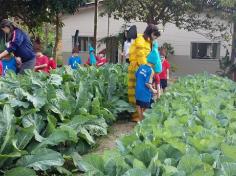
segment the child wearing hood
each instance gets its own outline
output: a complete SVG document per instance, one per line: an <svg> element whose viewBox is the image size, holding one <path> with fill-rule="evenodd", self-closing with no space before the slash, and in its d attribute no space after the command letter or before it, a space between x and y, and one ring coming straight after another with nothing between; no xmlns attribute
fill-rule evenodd
<svg viewBox="0 0 236 176"><path fill-rule="evenodd" d="M94 48L91 46L89 46L89 57L87 63L86 61L86 65L93 66L91 65L96 65L97 63L96 59L95 52Z"/></svg>
<svg viewBox="0 0 236 176"><path fill-rule="evenodd" d="M1 75L5 76L5 75L9 70L15 73L17 73L17 65L16 58L11 54L6 55L3 59L2 59L0 67L1 67Z"/></svg>
<svg viewBox="0 0 236 176"><path fill-rule="evenodd" d="M154 41L152 50L150 53L147 58L147 64L141 65L136 73L136 88L135 95L137 108L140 120L141 119L143 119L143 114L146 109L151 108L151 106L153 95L157 94L159 92L153 87L154 73L160 73L162 70L162 66L159 53L158 50L158 43Z"/></svg>
<svg viewBox="0 0 236 176"><path fill-rule="evenodd" d="M68 60L68 64L71 68L75 70L79 68L79 64L82 64L81 59L79 55L79 48L78 47L74 47L72 51L72 55Z"/></svg>

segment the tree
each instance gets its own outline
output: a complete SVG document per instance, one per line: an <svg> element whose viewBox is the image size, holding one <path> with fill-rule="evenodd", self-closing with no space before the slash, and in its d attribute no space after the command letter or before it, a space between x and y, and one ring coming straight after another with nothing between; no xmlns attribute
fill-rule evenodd
<svg viewBox="0 0 236 176"><path fill-rule="evenodd" d="M174 24L178 27L197 32L209 38L213 39L224 40L228 43L231 38L230 25L232 21L236 19L236 5L235 7L236 1L234 0L103 0L104 9L101 15L108 14L112 14L116 18L122 18L129 23L132 20L155 24L164 26L168 23ZM236 24L234 23L233 45L232 50L232 60L235 60L236 52L235 46L236 44ZM215 20L216 16L217 18L221 17L228 20L228 25L225 21L219 22L219 20Z"/></svg>
<svg viewBox="0 0 236 176"><path fill-rule="evenodd" d="M63 26L61 18L62 14L68 13L71 14L75 13L78 10L79 6L84 5L82 4L88 1L84 0L30 0L20 0L22 1L14 0L0 0L1 7L0 16L2 18L13 17L20 21L27 26L30 33L34 35L38 28L42 26L46 23L49 23L56 26L55 29L56 29L55 33L56 35L55 40L54 55L59 58L60 54L56 54L61 50L61 42L62 26Z"/></svg>
<svg viewBox="0 0 236 176"><path fill-rule="evenodd" d="M228 20L229 22L233 24L232 27L232 43L231 60L227 59L223 60L227 63L223 65L225 65L227 72L227 74L233 76L232 73L236 74L236 33L236 1L234 0L212 0L208 2L207 10L208 9L210 9L212 13L218 14L216 15L219 17ZM226 57L224 58L228 58L230 57L226 55Z"/></svg>
<svg viewBox="0 0 236 176"><path fill-rule="evenodd" d="M227 12L229 16L229 20L233 22L233 29L232 44L232 48L231 59L235 64L236 58L236 1L234 0L220 0L221 4L225 10L223 10Z"/></svg>
<svg viewBox="0 0 236 176"><path fill-rule="evenodd" d="M97 0L95 0L95 6L94 21L94 46L95 52L96 54L97 44L97 29L98 15L98 5L99 1Z"/></svg>
<svg viewBox="0 0 236 176"><path fill-rule="evenodd" d="M231 62L233 66L231 66L232 70L231 73L232 71L234 75L232 75L233 79L235 79L236 77L236 1L232 0L227 0L223 1L221 0L221 3L224 8L226 8L226 9L229 14L230 18L229 18L233 23L232 41L232 45L231 58Z"/></svg>
<svg viewBox="0 0 236 176"><path fill-rule="evenodd" d="M80 5L81 5L86 1L84 0L45 0L45 2L47 5L46 12L47 10L49 21L52 23L56 25L56 29L55 34L56 32L54 51L54 58L58 59L62 59L61 50L62 52L62 27L63 25L62 20L61 18L63 14L67 13L71 14L75 13L78 9Z"/></svg>
<svg viewBox="0 0 236 176"><path fill-rule="evenodd" d="M202 0L195 1L183 0L104 0L103 4L105 8L102 14L113 14L115 18L122 18L126 21L134 20L148 23L152 23L158 25L162 24L164 27L168 23L174 23L177 27L184 28L189 30L193 30L205 28L212 28L211 24L214 23L213 16L207 13L203 16L201 13L203 8L208 1Z"/></svg>

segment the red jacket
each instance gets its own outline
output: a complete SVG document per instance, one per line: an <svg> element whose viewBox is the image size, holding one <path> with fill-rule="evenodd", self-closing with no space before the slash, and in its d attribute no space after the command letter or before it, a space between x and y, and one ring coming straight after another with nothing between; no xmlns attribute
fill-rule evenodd
<svg viewBox="0 0 236 176"><path fill-rule="evenodd" d="M104 58L97 57L97 59L96 57L97 61L96 65L99 67L107 63L107 59L103 57Z"/></svg>
<svg viewBox="0 0 236 176"><path fill-rule="evenodd" d="M48 63L48 69L49 71L53 69L56 69L57 66L55 60L54 59L50 59Z"/></svg>
<svg viewBox="0 0 236 176"><path fill-rule="evenodd" d="M167 79L167 70L171 69L170 68L170 64L166 58L162 63L162 71L159 75L161 80L162 79Z"/></svg>
<svg viewBox="0 0 236 176"><path fill-rule="evenodd" d="M103 57L104 58L100 58L99 56L96 56L96 62L97 60L96 65L98 67L102 66L107 63L107 59ZM90 65L90 59L89 57L86 63L86 65Z"/></svg>
<svg viewBox="0 0 236 176"><path fill-rule="evenodd" d="M36 69L35 71L38 72L40 71L48 73L49 72L48 67L48 62L49 60L47 56L43 55L44 56L36 57L36 61L35 66L38 66L46 64L47 66L43 68Z"/></svg>
<svg viewBox="0 0 236 176"><path fill-rule="evenodd" d="M160 77L158 73L155 73L153 79L154 77L154 82L153 80L154 84L160 84Z"/></svg>
<svg viewBox="0 0 236 176"><path fill-rule="evenodd" d="M3 73L3 68L2 61L0 61L0 74L2 77Z"/></svg>

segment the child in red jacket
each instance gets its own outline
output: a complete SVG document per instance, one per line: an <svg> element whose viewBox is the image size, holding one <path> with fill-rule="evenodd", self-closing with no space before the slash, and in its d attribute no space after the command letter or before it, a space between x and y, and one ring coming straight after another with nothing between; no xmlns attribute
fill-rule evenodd
<svg viewBox="0 0 236 176"><path fill-rule="evenodd" d="M1 60L0 63L0 75L3 76L3 65Z"/></svg>
<svg viewBox="0 0 236 176"><path fill-rule="evenodd" d="M107 63L107 59L103 56L105 55L101 53L96 57L97 62L96 65L98 67L102 66Z"/></svg>
<svg viewBox="0 0 236 176"><path fill-rule="evenodd" d="M57 65L56 66L56 62L53 57L50 57L48 63L48 69L50 73L50 70L55 69L56 69Z"/></svg>
<svg viewBox="0 0 236 176"><path fill-rule="evenodd" d="M170 64L167 59L166 56L166 50L165 48L161 48L160 51L162 63L162 72L159 74L160 78L160 84L161 88L163 91L164 93L167 87L168 87L169 73L170 68Z"/></svg>
<svg viewBox="0 0 236 176"><path fill-rule="evenodd" d="M36 56L36 61L35 66L34 68L36 72L43 72L47 73L49 72L48 69L48 62L49 60L47 56L42 53L42 49L41 42L39 38L37 38L34 44L34 48Z"/></svg>

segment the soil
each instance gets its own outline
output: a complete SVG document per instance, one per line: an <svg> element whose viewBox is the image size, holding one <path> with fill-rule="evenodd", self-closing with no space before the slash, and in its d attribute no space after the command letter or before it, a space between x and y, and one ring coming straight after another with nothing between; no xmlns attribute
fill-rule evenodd
<svg viewBox="0 0 236 176"><path fill-rule="evenodd" d="M119 138L132 132L134 127L135 127L136 123L127 121L128 120L121 120L119 121L118 121L109 128L108 135L103 137L99 138L97 142L98 146L97 144L98 147L93 150L93 154L94 153L102 154L104 150L108 150L116 147L116 142Z"/></svg>

